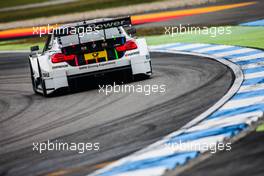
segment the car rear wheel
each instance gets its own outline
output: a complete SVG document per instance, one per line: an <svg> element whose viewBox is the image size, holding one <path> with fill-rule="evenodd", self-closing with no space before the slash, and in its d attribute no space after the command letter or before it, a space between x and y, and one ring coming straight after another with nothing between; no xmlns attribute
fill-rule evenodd
<svg viewBox="0 0 264 176"><path fill-rule="evenodd" d="M33 75L33 70L30 62L29 60L30 71L32 86L32 88L35 94L36 93L37 95L37 88L35 79Z"/></svg>
<svg viewBox="0 0 264 176"><path fill-rule="evenodd" d="M37 61L39 74L40 76L40 81L42 89L43 95L43 96L47 97L48 96L46 86L45 81L42 77L42 74L40 66L38 59Z"/></svg>
<svg viewBox="0 0 264 176"><path fill-rule="evenodd" d="M48 96L46 87L45 80L41 79L41 83L43 94L43 96L47 97Z"/></svg>
<svg viewBox="0 0 264 176"><path fill-rule="evenodd" d="M133 81L133 77L132 70L125 70L127 71L123 71L123 73L121 77L122 81L125 82L129 82Z"/></svg>

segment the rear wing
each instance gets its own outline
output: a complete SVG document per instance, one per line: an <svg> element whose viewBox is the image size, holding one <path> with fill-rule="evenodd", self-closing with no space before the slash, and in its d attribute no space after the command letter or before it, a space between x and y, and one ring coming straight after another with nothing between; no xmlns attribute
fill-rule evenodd
<svg viewBox="0 0 264 176"><path fill-rule="evenodd" d="M110 28L118 27L123 26L130 26L131 24L131 19L128 15L128 17L116 18L108 19L97 22L90 22L84 21L81 23L76 24L71 26L63 27L53 30L53 34L57 37L65 36L74 34L78 34L86 32L90 32L98 30L102 30Z"/></svg>

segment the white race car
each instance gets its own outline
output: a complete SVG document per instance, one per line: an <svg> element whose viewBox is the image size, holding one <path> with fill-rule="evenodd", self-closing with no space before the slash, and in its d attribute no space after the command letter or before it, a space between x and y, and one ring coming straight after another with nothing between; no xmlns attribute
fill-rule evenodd
<svg viewBox="0 0 264 176"><path fill-rule="evenodd" d="M130 70L133 76L142 74L148 77L152 74L151 61L147 45L144 38L134 38L135 30L131 25L131 21L130 17L122 17L124 18L100 19L85 21L65 25L53 30L48 36L46 43L42 52L39 52L39 47L35 46L31 47L31 52L29 59L32 82L33 89L35 93L40 93L46 96L61 88L69 87L72 80L76 78L101 75L106 73L126 70Z"/></svg>

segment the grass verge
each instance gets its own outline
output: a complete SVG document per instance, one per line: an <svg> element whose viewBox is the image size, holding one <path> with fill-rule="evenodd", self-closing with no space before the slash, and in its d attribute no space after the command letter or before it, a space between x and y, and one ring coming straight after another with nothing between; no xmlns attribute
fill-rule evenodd
<svg viewBox="0 0 264 176"><path fill-rule="evenodd" d="M264 124L263 124L259 126L258 126L256 130L258 132L264 132Z"/></svg>
<svg viewBox="0 0 264 176"><path fill-rule="evenodd" d="M192 35L185 33L181 34L177 34L173 36L169 35L152 36L146 37L147 41L149 45L157 45L162 44L179 42L188 43L204 43L219 44L232 45L236 45L250 47L264 48L264 27L249 27L236 26L229 28L231 29L231 33L230 35L224 34L226 35L219 35L215 37L211 37L214 35L194 34L190 34ZM165 33L165 28L164 31Z"/></svg>
<svg viewBox="0 0 264 176"><path fill-rule="evenodd" d="M0 42L0 51L6 51L23 50L29 50L31 46L37 45L41 48L39 49L43 49L46 39L46 37L41 37L43 38L37 38L21 39L16 40L4 41Z"/></svg>

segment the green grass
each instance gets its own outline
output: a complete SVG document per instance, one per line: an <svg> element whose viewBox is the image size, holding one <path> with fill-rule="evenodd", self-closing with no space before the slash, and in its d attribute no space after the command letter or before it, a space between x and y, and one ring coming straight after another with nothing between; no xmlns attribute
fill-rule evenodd
<svg viewBox="0 0 264 176"><path fill-rule="evenodd" d="M36 38L24 39L12 40L8 41L4 41L0 42L0 51L4 51L6 50L10 51L15 50L28 50L29 52L30 47L35 45L39 45L40 49L43 49L45 43L46 37L41 37L43 38Z"/></svg>
<svg viewBox="0 0 264 176"><path fill-rule="evenodd" d="M143 0L145 1L139 0L97 0L99 1L91 0L81 0L79 1L65 4L49 6L45 7L30 9L20 10L9 12L4 12L0 13L0 22L6 22L20 20L30 19L40 17L45 17L63 14L67 14L77 12L91 11L94 10L103 9L121 6L125 6L135 4L146 3L148 2L161 1L163 0Z"/></svg>
<svg viewBox="0 0 264 176"><path fill-rule="evenodd" d="M188 43L209 43L216 44L237 45L251 47L264 48L264 27L242 27L238 26L231 28L232 34L230 35L223 35L215 37L211 37L210 35L198 35L178 34L172 37L167 35L149 36L146 37L148 45L155 45L162 44L179 42ZM35 45L40 45L42 48L44 44L44 38L40 39L28 39L16 40L12 41L0 42L0 50L29 50L29 47Z"/></svg>
<svg viewBox="0 0 264 176"><path fill-rule="evenodd" d="M263 132L264 130L264 124L263 124L259 126L258 126L256 130L258 132Z"/></svg>
<svg viewBox="0 0 264 176"><path fill-rule="evenodd" d="M189 34L177 34L173 36L168 35L152 36L146 37L148 44L153 45L154 45L179 42L188 43L205 43L218 44L235 45L246 46L251 47L264 48L264 27L249 27L235 26L230 28L232 33L229 35L218 35L217 37L213 37L209 35L197 34L187 35Z"/></svg>
<svg viewBox="0 0 264 176"><path fill-rule="evenodd" d="M2 46L0 42L0 51L6 51L21 50L27 50L29 51L31 46L38 45L39 45L41 49L44 47L44 43L31 43L17 44L3 45Z"/></svg>
<svg viewBox="0 0 264 176"><path fill-rule="evenodd" d="M5 0L1 0L0 3L0 9L4 8L17 6L30 4L34 3L38 3L47 1L49 0L11 0L7 1Z"/></svg>

